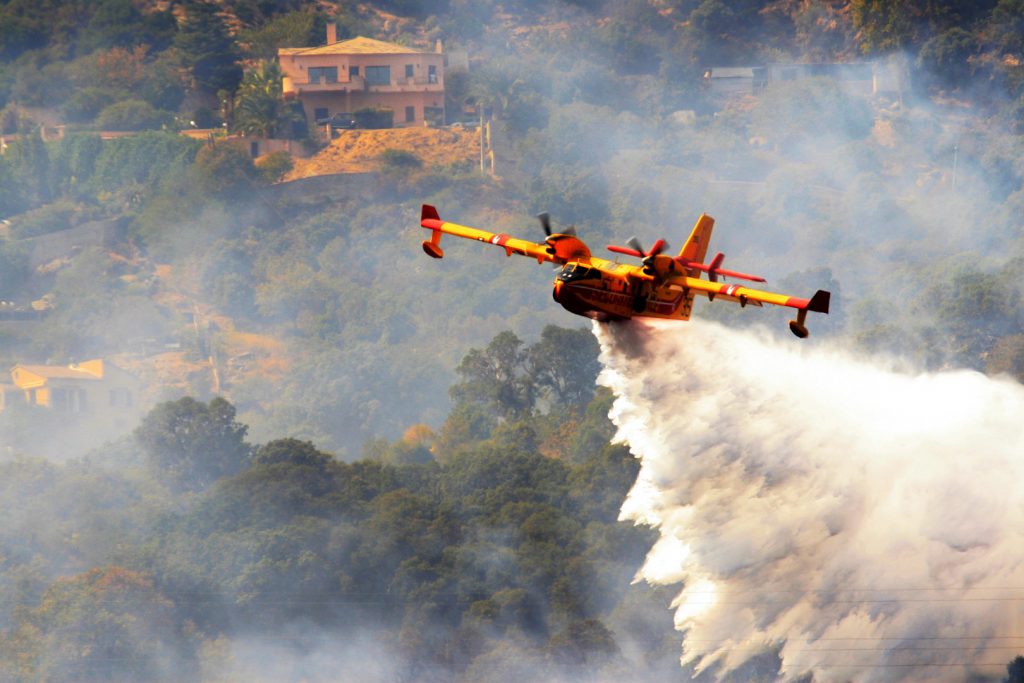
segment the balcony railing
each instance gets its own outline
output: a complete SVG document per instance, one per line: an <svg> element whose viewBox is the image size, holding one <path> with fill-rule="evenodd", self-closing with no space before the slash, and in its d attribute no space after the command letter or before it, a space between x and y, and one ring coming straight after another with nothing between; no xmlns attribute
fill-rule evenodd
<svg viewBox="0 0 1024 683"><path fill-rule="evenodd" d="M367 83L365 76L354 76L348 81L341 81L330 83L323 82L317 83L302 83L292 82L291 87L298 93L329 92L399 92L418 91L423 89L441 91L443 87L438 78L424 77L403 77L393 78L389 83Z"/></svg>
<svg viewBox="0 0 1024 683"><path fill-rule="evenodd" d="M293 82L293 88L298 92L362 92L366 90L365 76L353 76L347 81L308 83L297 83Z"/></svg>

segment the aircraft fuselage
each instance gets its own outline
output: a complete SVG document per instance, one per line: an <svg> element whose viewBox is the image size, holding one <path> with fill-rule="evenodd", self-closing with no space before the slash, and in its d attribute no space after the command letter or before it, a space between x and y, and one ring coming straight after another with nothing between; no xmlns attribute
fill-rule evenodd
<svg viewBox="0 0 1024 683"><path fill-rule="evenodd" d="M554 282L553 299L567 310L573 313L601 321L642 317L654 317L688 320L692 306L692 297L680 287L654 287L651 282L632 279L615 271L622 269L628 271L630 267L608 262L608 268L598 267L591 263L569 262L559 273Z"/></svg>

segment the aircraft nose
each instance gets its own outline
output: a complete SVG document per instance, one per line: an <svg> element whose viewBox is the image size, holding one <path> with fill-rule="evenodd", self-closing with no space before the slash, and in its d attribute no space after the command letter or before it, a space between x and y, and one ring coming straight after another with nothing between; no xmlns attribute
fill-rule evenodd
<svg viewBox="0 0 1024 683"><path fill-rule="evenodd" d="M559 302L562 289L564 286L564 282L559 279L554 280L553 297L554 301Z"/></svg>

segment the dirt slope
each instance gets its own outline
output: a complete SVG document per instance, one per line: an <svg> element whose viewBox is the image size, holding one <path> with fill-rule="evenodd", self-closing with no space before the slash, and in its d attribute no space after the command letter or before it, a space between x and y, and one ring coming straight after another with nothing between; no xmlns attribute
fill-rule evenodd
<svg viewBox="0 0 1024 683"><path fill-rule="evenodd" d="M312 176L339 173L355 173L373 171L380 168L380 155L387 149L397 149L412 152L423 162L425 168L463 162L476 163L479 158L479 131L454 128L425 128L339 131L339 137L333 140L330 145L309 159L294 159L295 167L283 180L292 180Z"/></svg>

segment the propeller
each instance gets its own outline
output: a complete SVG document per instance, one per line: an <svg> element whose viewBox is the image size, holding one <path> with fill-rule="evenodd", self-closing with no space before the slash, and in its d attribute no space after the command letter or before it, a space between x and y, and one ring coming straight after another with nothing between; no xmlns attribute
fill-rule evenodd
<svg viewBox="0 0 1024 683"><path fill-rule="evenodd" d="M632 236L626 241L630 248L608 245L608 249L611 251L641 258L644 268L644 272L649 275L655 275L654 264L654 258L662 253L669 245L664 239L660 239L655 242L649 250L645 250L640 242L635 236Z"/></svg>
<svg viewBox="0 0 1024 683"><path fill-rule="evenodd" d="M550 221L550 216L548 212L542 212L536 215L540 221L546 235L550 237L552 233Z"/></svg>
<svg viewBox="0 0 1024 683"><path fill-rule="evenodd" d="M549 255L555 256L556 250L553 244L549 241L553 234L549 212L542 212L536 215L546 235L549 238L546 250ZM577 233L574 226L570 225L564 228L561 232L556 234L566 235L575 237ZM559 263L555 263L555 271L560 270L563 266Z"/></svg>
<svg viewBox="0 0 1024 683"><path fill-rule="evenodd" d="M548 212L542 212L536 215L544 230L545 234L549 237L553 234L550 220L550 216ZM564 234L574 236L577 234L574 226L570 225L565 228L560 234Z"/></svg>
<svg viewBox="0 0 1024 683"><path fill-rule="evenodd" d="M644 259L648 259L654 256L661 254L669 245L665 240L661 239L656 241L649 251L644 249L638 239L632 235L627 241L631 248L628 248L615 245L608 245L607 249L613 252L633 256Z"/></svg>

